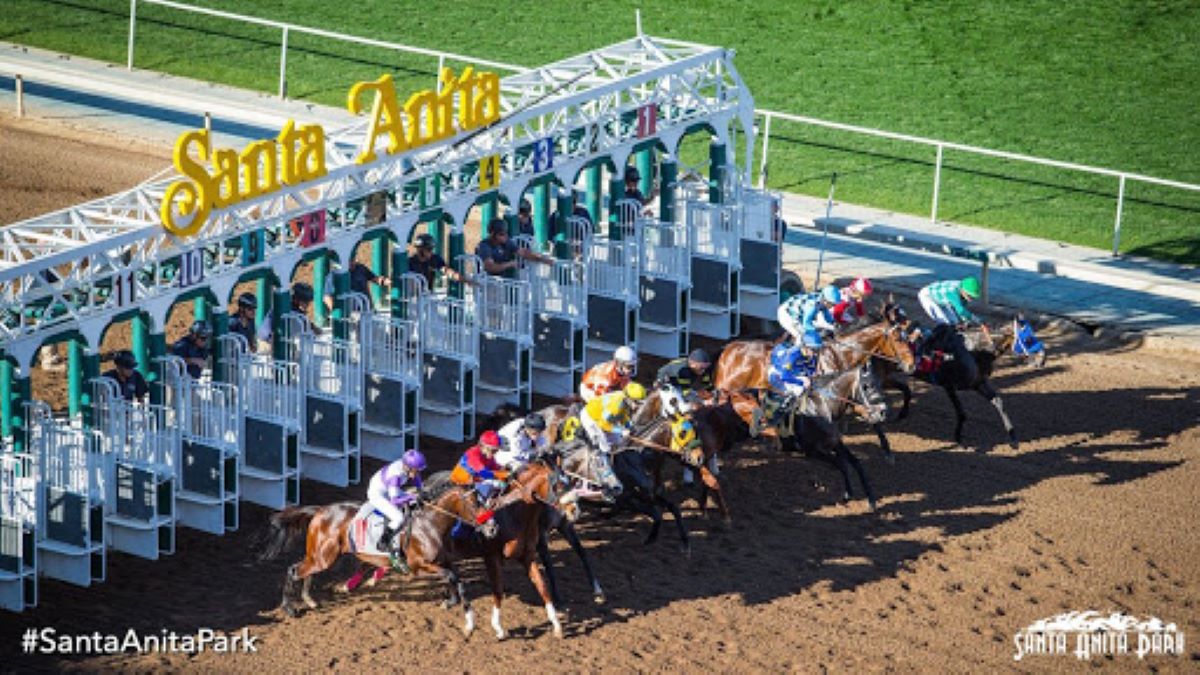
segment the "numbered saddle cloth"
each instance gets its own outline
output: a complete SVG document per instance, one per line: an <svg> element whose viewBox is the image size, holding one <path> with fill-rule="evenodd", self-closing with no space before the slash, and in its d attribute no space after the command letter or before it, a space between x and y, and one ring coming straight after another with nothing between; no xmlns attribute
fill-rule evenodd
<svg viewBox="0 0 1200 675"><path fill-rule="evenodd" d="M368 502L362 506L350 525L350 535L349 539L354 553L361 553L386 555L390 552L380 548L379 541L385 529L386 519Z"/></svg>

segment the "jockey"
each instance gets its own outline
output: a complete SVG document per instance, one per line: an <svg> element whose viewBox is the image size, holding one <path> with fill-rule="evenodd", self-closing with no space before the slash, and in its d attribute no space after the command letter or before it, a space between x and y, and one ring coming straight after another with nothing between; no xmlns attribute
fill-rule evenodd
<svg viewBox="0 0 1200 675"><path fill-rule="evenodd" d="M656 389L668 385L677 389L686 396L694 392L707 392L713 389L713 373L711 367L711 357L702 349L695 349L687 357L673 360L662 367L657 373L655 383Z"/></svg>
<svg viewBox="0 0 1200 675"><path fill-rule="evenodd" d="M797 346L782 344L776 346L771 353L771 362L768 374L768 381L773 390L782 394L787 400L803 395L811 385L811 378L816 374L819 352L822 346L822 339L817 331L810 331L805 333L801 344Z"/></svg>
<svg viewBox="0 0 1200 675"><path fill-rule="evenodd" d="M954 326L965 323L978 323L979 319L966 306L967 302L978 298L981 294L981 287L978 279L972 276L958 281L946 280L930 284L919 290L918 299L926 314L938 324Z"/></svg>
<svg viewBox="0 0 1200 675"><path fill-rule="evenodd" d="M803 340L803 333L814 332L820 327L815 323L819 316L829 327L835 324L830 310L842 301L842 294L834 285L828 285L819 293L804 294L791 297L778 308L777 318L781 326L791 337L794 345L800 345Z"/></svg>
<svg viewBox="0 0 1200 675"><path fill-rule="evenodd" d="M532 413L526 417L513 420L501 428L499 432L503 449L496 453L495 458L496 462L511 471L518 471L545 451L549 444L545 434L547 425L544 416L539 413Z"/></svg>
<svg viewBox="0 0 1200 675"><path fill-rule="evenodd" d="M593 447L610 454L614 447L623 444L629 435L629 427L632 417L631 402L643 401L646 397L645 387L638 383L634 382L627 385L623 390L611 392L590 401L579 414L581 428L585 431L588 440Z"/></svg>
<svg viewBox="0 0 1200 675"><path fill-rule="evenodd" d="M451 472L450 479L452 483L462 486L473 486L478 495L486 502L503 491L509 474L496 460L495 455L500 450L501 442L499 435L494 431L488 430L481 435L478 444L467 450ZM486 521L486 516L482 517L481 523Z"/></svg>
<svg viewBox="0 0 1200 675"><path fill-rule="evenodd" d="M869 279L860 276L848 286L841 289L841 301L834 306L831 311L835 324L825 324L822 316L818 315L815 321L816 326L825 330L831 330L841 326L846 326L867 315L864 299L873 293L873 287Z"/></svg>
<svg viewBox="0 0 1200 675"><path fill-rule="evenodd" d="M409 482L419 490L423 485L421 473L426 467L426 460L422 453L414 449L409 449L401 458L386 465L372 476L368 485L367 500L387 521L384 531L380 538L380 546L389 548L392 565L406 573L395 536L401 529L405 520L406 509L415 503L416 496L402 489Z"/></svg>
<svg viewBox="0 0 1200 675"><path fill-rule="evenodd" d="M620 390L627 386L636 372L637 360L636 352L630 346L623 346L614 351L614 360L598 364L587 371L582 379L580 395L585 402L589 402L607 393Z"/></svg>

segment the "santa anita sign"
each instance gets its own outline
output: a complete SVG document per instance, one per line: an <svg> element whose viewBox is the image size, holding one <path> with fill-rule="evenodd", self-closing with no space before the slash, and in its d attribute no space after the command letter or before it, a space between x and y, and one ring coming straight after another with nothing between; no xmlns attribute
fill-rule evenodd
<svg viewBox="0 0 1200 675"><path fill-rule="evenodd" d="M159 212L166 231L179 236L190 236L199 232L213 209L219 209L325 176L325 130L317 124L297 127L290 119L275 139L253 142L240 151L230 148L213 149L209 132L201 129L182 134L175 143L173 165L184 178L167 187ZM364 94L374 93L369 129L357 161L366 164L376 159L375 142L384 137L387 154L398 154L451 137L456 133L485 126L500 118L499 76L492 72L476 73L469 66L457 77L449 67L441 71L438 91L425 90L412 94L401 108L391 75L353 85L348 94L348 109L355 115L362 113Z"/></svg>
<svg viewBox="0 0 1200 675"><path fill-rule="evenodd" d="M1167 623L1151 616L1141 621L1136 617L1116 613L1106 616L1094 611L1070 612L1037 621L1015 635L1013 639L1015 648L1014 661L1020 661L1030 656L1073 655L1080 660L1128 655L1135 655L1140 660L1150 656L1179 656L1184 653L1185 636L1174 623Z"/></svg>

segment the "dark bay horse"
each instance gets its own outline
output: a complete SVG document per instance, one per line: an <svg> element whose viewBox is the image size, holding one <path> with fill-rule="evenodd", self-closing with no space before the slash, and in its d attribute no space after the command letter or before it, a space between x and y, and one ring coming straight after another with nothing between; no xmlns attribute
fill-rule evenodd
<svg viewBox="0 0 1200 675"><path fill-rule="evenodd" d="M662 486L662 468L664 459L669 456L681 462L686 468L699 473L699 505L702 516L707 516L707 506L710 495L727 524L732 522L726 498L719 479L718 455L729 451L736 442L748 436L748 428L743 422L734 406L733 397L727 394L718 393L702 404L693 406L683 417L690 420L695 427L700 445L687 451L682 452L657 450L654 456L653 468L656 490ZM649 429L640 437L661 448L671 448L671 427L669 422ZM688 477L685 473L685 484Z"/></svg>
<svg viewBox="0 0 1200 675"><path fill-rule="evenodd" d="M281 609L290 616L297 614L292 597L296 581L303 580L301 598L309 608L316 609L317 603L309 596L313 575L328 569L343 555L353 553L363 566L371 566L385 571L391 566L387 555L354 552L350 540L350 526L363 504L356 502L343 502L324 506L289 507L271 518L267 544L260 557L265 561L276 558L302 530L306 533L305 558L289 567L283 590ZM449 605L453 605L462 597L463 585L452 564L447 545L449 531L458 521L474 526L479 509L468 493L455 487L444 491L410 515L403 532L398 534L408 567L419 578L436 578L447 585ZM474 616L469 604L464 603L465 617L468 625L474 625ZM356 576L360 580L363 573L361 566Z"/></svg>

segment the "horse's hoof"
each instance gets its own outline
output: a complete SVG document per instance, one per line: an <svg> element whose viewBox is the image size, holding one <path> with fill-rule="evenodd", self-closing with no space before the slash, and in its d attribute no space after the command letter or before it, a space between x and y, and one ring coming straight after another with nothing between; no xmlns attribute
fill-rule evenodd
<svg viewBox="0 0 1200 675"><path fill-rule="evenodd" d="M309 609L315 610L318 608L318 604L313 600L309 598L305 598L304 601L306 605Z"/></svg>
<svg viewBox="0 0 1200 675"><path fill-rule="evenodd" d="M564 638L564 633L561 626L555 626L553 630L554 636L560 639Z"/></svg>
<svg viewBox="0 0 1200 675"><path fill-rule="evenodd" d="M352 592L348 582L339 584L334 587L333 590L336 594L347 594Z"/></svg>
<svg viewBox="0 0 1200 675"><path fill-rule="evenodd" d="M285 613L285 615L290 618L295 618L297 615L297 610L291 605L289 604L281 606L281 610Z"/></svg>
<svg viewBox="0 0 1200 675"><path fill-rule="evenodd" d="M594 604L599 605L604 605L607 600L605 595L603 592L594 594L593 598Z"/></svg>
<svg viewBox="0 0 1200 675"><path fill-rule="evenodd" d="M505 641L508 637L508 631L496 631L496 637L497 641Z"/></svg>

